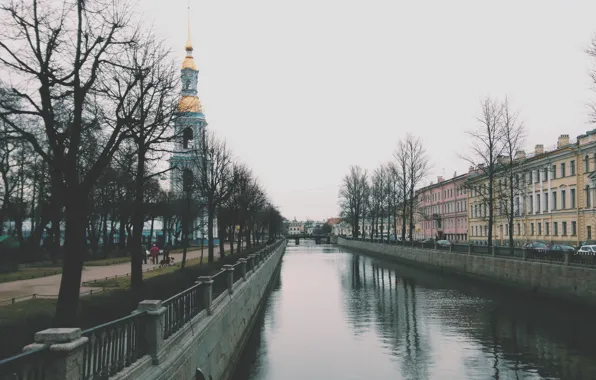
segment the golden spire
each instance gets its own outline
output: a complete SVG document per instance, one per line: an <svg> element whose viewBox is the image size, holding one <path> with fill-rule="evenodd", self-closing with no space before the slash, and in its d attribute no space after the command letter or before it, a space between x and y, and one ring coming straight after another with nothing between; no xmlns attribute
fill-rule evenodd
<svg viewBox="0 0 596 380"><path fill-rule="evenodd" d="M188 30L187 41L185 45L186 55L182 65L182 68L189 68L195 70L197 70L197 68L192 55L193 50L191 38L190 21L190 5L188 8L188 24L187 26Z"/></svg>
<svg viewBox="0 0 596 380"><path fill-rule="evenodd" d="M187 34L187 39L185 47L186 52L187 51L191 51L193 50L191 38L190 21L190 5L188 8L188 13L187 18L188 16L187 25L187 29L188 27Z"/></svg>

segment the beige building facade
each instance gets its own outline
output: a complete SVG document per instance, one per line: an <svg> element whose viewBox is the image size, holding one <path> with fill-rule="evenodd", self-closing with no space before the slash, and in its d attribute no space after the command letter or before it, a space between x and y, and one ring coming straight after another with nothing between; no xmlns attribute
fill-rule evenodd
<svg viewBox="0 0 596 380"><path fill-rule="evenodd" d="M493 240L496 245L507 244L511 232L517 246L532 241L541 241L551 245L556 243L578 245L583 241L595 239L596 219L595 197L596 179L596 130L592 130L583 135L578 136L576 142L570 142L569 135L560 135L556 146L546 151L542 145L536 145L534 152L527 155L522 151L517 152L516 159L518 163L516 174L517 185L514 192L514 217L513 232L509 230L507 213L498 200L493 203L494 217ZM484 244L488 239L488 222L487 181L481 173L471 177L469 184L472 190L468 192L469 214L468 218L470 242ZM501 179L495 179L494 187L498 190Z"/></svg>

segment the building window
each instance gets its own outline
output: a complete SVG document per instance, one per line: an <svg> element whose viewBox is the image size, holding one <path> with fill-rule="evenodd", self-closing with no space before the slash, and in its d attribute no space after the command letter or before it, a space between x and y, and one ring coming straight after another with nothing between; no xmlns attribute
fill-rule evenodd
<svg viewBox="0 0 596 380"><path fill-rule="evenodd" d="M565 190L561 190L561 207L562 209L566 209L566 192Z"/></svg>
<svg viewBox="0 0 596 380"><path fill-rule="evenodd" d="M562 235L565 236L567 235L567 222L562 222Z"/></svg>
<svg viewBox="0 0 596 380"><path fill-rule="evenodd" d="M547 237L550 233L549 228L549 222L545 222L545 234Z"/></svg>
<svg viewBox="0 0 596 380"><path fill-rule="evenodd" d="M190 89L190 80L187 80L185 81L184 90L186 90Z"/></svg>
<svg viewBox="0 0 596 380"><path fill-rule="evenodd" d="M552 194L552 209L555 210L557 209L557 195L556 191L553 191Z"/></svg>
<svg viewBox="0 0 596 380"><path fill-rule="evenodd" d="M572 236L576 236L576 221L572 221L571 224L571 234Z"/></svg>
<svg viewBox="0 0 596 380"><path fill-rule="evenodd" d="M539 194L537 194L536 197L537 206L536 207L536 212L540 212L541 208L541 199Z"/></svg>
<svg viewBox="0 0 596 380"><path fill-rule="evenodd" d="M549 211L548 197L548 193L545 192L544 195L544 211L547 212Z"/></svg>
<svg viewBox="0 0 596 380"><path fill-rule="evenodd" d="M537 223L537 227L538 235L542 235L542 225L541 223Z"/></svg>
<svg viewBox="0 0 596 380"><path fill-rule="evenodd" d="M556 173L556 165L552 165L551 169L552 175L552 179L556 179L557 178Z"/></svg>
<svg viewBox="0 0 596 380"><path fill-rule="evenodd" d="M558 236L558 222L553 222L553 234L554 236Z"/></svg>
<svg viewBox="0 0 596 380"><path fill-rule="evenodd" d="M185 169L184 168L182 177L183 187L183 191L189 191L192 189L193 175L192 171L189 169Z"/></svg>
<svg viewBox="0 0 596 380"><path fill-rule="evenodd" d="M533 197L531 194L529 197L529 213L533 213Z"/></svg>
<svg viewBox="0 0 596 380"><path fill-rule="evenodd" d="M587 226L587 240L591 240L592 237L591 232L591 226Z"/></svg>
<svg viewBox="0 0 596 380"><path fill-rule="evenodd" d="M585 186L586 198L586 208L590 208L591 207L590 186L588 185Z"/></svg>
<svg viewBox="0 0 596 380"><path fill-rule="evenodd" d="M534 234L534 223L530 223L530 235L533 236Z"/></svg>
<svg viewBox="0 0 596 380"><path fill-rule="evenodd" d="M575 160L571 160L570 163L570 174L571 176L575 175L576 172L575 167Z"/></svg>
<svg viewBox="0 0 596 380"><path fill-rule="evenodd" d="M576 207L576 203L575 196L576 190L574 189L570 189L570 206L571 208L575 208Z"/></svg>
<svg viewBox="0 0 596 380"><path fill-rule="evenodd" d="M584 160L584 164L585 168L584 169L585 173L588 173L589 171L589 156L587 155L585 155Z"/></svg>
<svg viewBox="0 0 596 380"><path fill-rule="evenodd" d="M189 127L188 127L183 130L183 147L184 149L188 149L189 148L189 144L193 139L193 132L191 128Z"/></svg>
<svg viewBox="0 0 596 380"><path fill-rule="evenodd" d="M548 177L548 168L546 167L544 168L543 169L543 176L542 180L545 181L547 181Z"/></svg>
<svg viewBox="0 0 596 380"><path fill-rule="evenodd" d="M561 169L561 177L565 177L566 175L566 167L565 163L561 163L560 165Z"/></svg>

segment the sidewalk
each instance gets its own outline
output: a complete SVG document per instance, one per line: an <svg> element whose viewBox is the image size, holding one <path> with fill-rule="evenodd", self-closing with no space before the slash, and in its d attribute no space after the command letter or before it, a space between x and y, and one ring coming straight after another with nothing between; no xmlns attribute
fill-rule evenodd
<svg viewBox="0 0 596 380"><path fill-rule="evenodd" d="M34 279L9 282L0 284L0 301L12 298L28 296L35 294L49 296L58 296L61 278L61 274L52 276L44 277ZM118 275L124 275L131 272L131 263L126 263L104 266L92 266L84 267L82 274L82 282ZM187 251L187 260L201 257L201 250ZM182 259L182 253L175 253L169 255L175 258L175 263L180 263ZM147 264L143 264L143 269L158 267L159 265L150 264L150 259ZM81 292L89 290L94 288L88 287L81 287ZM207 247L204 247L204 257L207 258ZM215 256L219 256L219 247L216 247ZM229 250L229 244L224 249Z"/></svg>

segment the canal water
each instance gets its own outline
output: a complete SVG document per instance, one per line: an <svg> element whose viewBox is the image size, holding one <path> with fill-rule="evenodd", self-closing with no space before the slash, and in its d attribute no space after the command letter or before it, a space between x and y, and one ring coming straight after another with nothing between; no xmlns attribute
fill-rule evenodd
<svg viewBox="0 0 596 380"><path fill-rule="evenodd" d="M234 380L263 380L442 379L596 379L596 318L586 313L570 310L555 303L530 299L480 283L417 269L369 257L341 247L301 241L300 246L288 245L279 276L235 373Z"/></svg>

